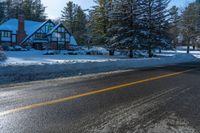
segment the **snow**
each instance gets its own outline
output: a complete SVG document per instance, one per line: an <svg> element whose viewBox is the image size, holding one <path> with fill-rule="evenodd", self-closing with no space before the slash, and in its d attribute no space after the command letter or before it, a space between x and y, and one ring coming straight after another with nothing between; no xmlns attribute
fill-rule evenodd
<svg viewBox="0 0 200 133"><path fill-rule="evenodd" d="M192 54L178 53L171 51L166 51L162 54L158 54L158 56L153 58L143 58L129 59L129 57L116 55L111 57L107 55L84 55L84 50L82 55L67 55L63 54L68 52L66 51L61 51L61 53L57 55L44 55L45 51L40 51L32 50L30 51L13 51L5 52L8 58L5 62L0 62L0 84L20 82L48 79L64 77L68 77L89 74L106 72L122 70L135 69L147 67L154 67L174 64L195 61L199 60L195 57L199 57L200 53L196 51L192 56ZM107 54L106 50L102 48L92 48L92 50L103 50L101 51L103 54Z"/></svg>
<svg viewBox="0 0 200 133"><path fill-rule="evenodd" d="M4 52L0 51L0 61L5 61L7 58Z"/></svg>
<svg viewBox="0 0 200 133"><path fill-rule="evenodd" d="M161 52L163 53L159 54L156 55L160 56L163 56L168 57L166 56L171 57L177 55L181 55L182 53L182 55L186 53L186 50L184 49L179 49L175 50L174 51L172 50L165 50ZM191 50L190 52L190 56L191 55L197 58L200 58L200 51L198 50Z"/></svg>
<svg viewBox="0 0 200 133"><path fill-rule="evenodd" d="M177 63L190 61L195 60L195 57L200 59L200 51L192 51L191 54L183 54L186 52L180 51L165 51L164 50L162 54L157 54L157 57L153 58L144 58L130 59L124 56L117 55L112 57L108 56L108 52L103 48L94 47L87 51L89 51L95 53L95 51L101 51L99 52L103 55L85 55L85 51L79 51L76 53L81 53L81 55L64 55L70 51L61 51L61 53L56 55L43 55L48 51L39 51L35 50L25 51L10 51L6 52L6 54L8 58L5 62L0 62L0 66L19 66L40 65L45 65L64 64L87 63L92 63L103 62L101 63L110 62L123 62L127 65L132 64L129 66L140 67L149 66L153 65Z"/></svg>
<svg viewBox="0 0 200 133"><path fill-rule="evenodd" d="M28 65L36 65L55 64L68 64L79 63L98 62L116 61L116 59L112 59L108 57L104 56L98 56L80 55L64 55L65 52L67 53L67 51L62 51L61 50L61 54L55 55L43 55L48 51L42 51L33 50L29 51L10 51L6 52L6 54L8 57L8 59L4 62L0 62L0 66L12 66L17 65L21 66Z"/></svg>
<svg viewBox="0 0 200 133"><path fill-rule="evenodd" d="M0 30L8 30L13 32L13 34L16 34L18 27L18 19L10 19L1 25L0 26ZM33 21L25 20L25 30L28 35L29 35L39 27L42 23L43 22L39 22Z"/></svg>
<svg viewBox="0 0 200 133"><path fill-rule="evenodd" d="M172 133L170 132L179 133L197 133L197 130L192 127L189 126L189 122L185 121L187 120L182 120L179 118L178 118L173 114L167 118L166 119L161 121L158 123L157 123L150 128L149 128L147 133Z"/></svg>

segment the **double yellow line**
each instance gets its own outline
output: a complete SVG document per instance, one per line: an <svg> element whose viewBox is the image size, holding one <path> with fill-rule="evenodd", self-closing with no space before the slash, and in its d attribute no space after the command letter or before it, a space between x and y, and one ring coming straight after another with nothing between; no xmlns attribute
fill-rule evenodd
<svg viewBox="0 0 200 133"><path fill-rule="evenodd" d="M79 98L86 97L88 96L97 94L110 91L115 90L126 87L134 85L143 83L152 81L161 79L178 75L189 72L194 70L196 69L191 69L183 71L182 71L169 74L167 74L159 76L149 78L137 81L132 82L125 84L120 85L107 88L93 91L88 92L76 95L58 99L44 102L34 104L21 107L20 107L13 109L1 112L0 111L0 116L2 116L18 112L26 110L28 110L36 108L42 107L59 103L65 102L71 100L77 99Z"/></svg>

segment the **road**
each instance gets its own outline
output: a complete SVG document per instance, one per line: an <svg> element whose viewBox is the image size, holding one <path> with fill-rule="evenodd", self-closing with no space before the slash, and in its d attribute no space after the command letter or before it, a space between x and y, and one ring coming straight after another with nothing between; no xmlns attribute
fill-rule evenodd
<svg viewBox="0 0 200 133"><path fill-rule="evenodd" d="M79 133L126 133L167 132L191 132L196 133L200 132L200 74L200 62L193 62L191 63L174 65L162 67L149 68L138 70L130 70L122 72L85 76L72 78L68 78L40 81L25 83L5 85L0 86L0 133L7 133Z"/></svg>

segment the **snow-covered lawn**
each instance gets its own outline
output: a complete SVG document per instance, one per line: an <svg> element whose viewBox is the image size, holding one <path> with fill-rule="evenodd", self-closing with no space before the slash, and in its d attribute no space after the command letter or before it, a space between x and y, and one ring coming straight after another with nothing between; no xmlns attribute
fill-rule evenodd
<svg viewBox="0 0 200 133"><path fill-rule="evenodd" d="M185 54L185 51L173 52L175 51L164 51L156 57L152 58L145 58L129 59L128 57L116 56L111 57L107 55L100 55L96 56L92 55L66 55L62 54L56 55L44 55L45 52L41 51L31 50L33 51L6 52L8 59L4 62L0 62L0 84L11 83L30 81L37 80L49 79L53 78L66 77L81 75L97 73L114 71L131 69L135 69L147 67L151 67L160 66L188 62L192 61L196 61L198 59L195 57L200 57L200 52L196 51L191 52L194 54Z"/></svg>
<svg viewBox="0 0 200 133"><path fill-rule="evenodd" d="M186 51L181 50L173 51L164 51L160 54L157 54L157 57L151 59L147 58L145 58L129 59L128 57L118 56L113 56L113 57L106 55L65 55L66 51L62 51L61 54L55 55L43 55L47 52L46 51L42 51L33 50L29 51L12 51L6 52L6 54L8 58L6 61L2 62L0 62L0 66L19 66L38 65L43 65L50 64L48 65L59 64L65 64L84 63L91 63L104 62L125 61L139 61L144 60L142 61L153 60L160 60L166 57L170 57L177 61L188 61L188 57L191 57L192 54L195 57L200 58L200 51L191 51L191 55L185 55Z"/></svg>
<svg viewBox="0 0 200 133"><path fill-rule="evenodd" d="M165 57L163 56L170 56L168 57L182 54L186 54L186 50L178 50L174 51L170 50L165 50L164 52L163 50L161 54L158 53L157 55ZM197 58L200 58L200 50L191 50L190 53L190 55L192 55Z"/></svg>
<svg viewBox="0 0 200 133"><path fill-rule="evenodd" d="M6 52L6 54L8 58L5 62L0 62L0 65L6 66L15 65L36 65L53 64L65 64L80 63L97 62L103 62L112 61L116 61L116 59L108 57L109 56L99 56L81 55L64 55L64 52L66 51L62 51L62 53L57 55L43 55L47 52L45 51L40 51L32 50L30 51L12 51Z"/></svg>

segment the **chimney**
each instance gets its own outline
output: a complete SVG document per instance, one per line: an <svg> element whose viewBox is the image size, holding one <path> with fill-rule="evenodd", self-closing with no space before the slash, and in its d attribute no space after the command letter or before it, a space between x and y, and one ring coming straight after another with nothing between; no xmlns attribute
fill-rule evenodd
<svg viewBox="0 0 200 133"><path fill-rule="evenodd" d="M18 18L18 24L17 37L17 44L20 44L26 36L25 27L24 15L19 15Z"/></svg>

